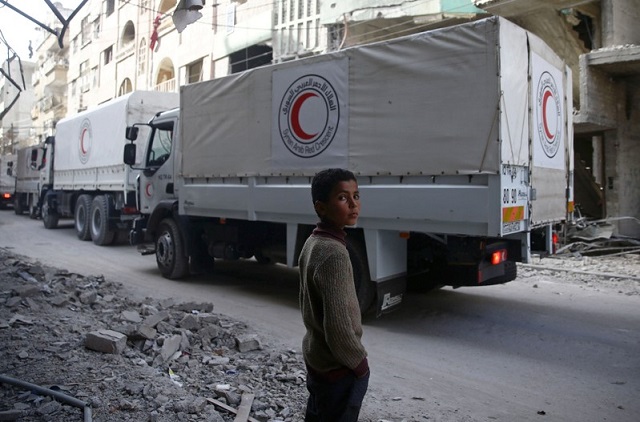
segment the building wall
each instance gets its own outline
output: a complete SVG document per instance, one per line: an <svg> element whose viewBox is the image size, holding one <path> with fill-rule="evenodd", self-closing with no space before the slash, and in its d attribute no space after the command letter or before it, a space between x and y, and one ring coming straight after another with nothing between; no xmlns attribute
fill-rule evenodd
<svg viewBox="0 0 640 422"><path fill-rule="evenodd" d="M638 164L640 160L640 74L627 74L613 76L610 83L616 86L615 95L615 117L616 129L604 133L604 144L606 165L605 176L608 182L605 192L607 215L613 217L631 217L617 221L618 233L640 239L640 168ZM640 3L636 0L607 0L602 2L603 48L614 48L630 44L640 44Z"/></svg>
<svg viewBox="0 0 640 422"><path fill-rule="evenodd" d="M0 89L2 89L2 93L0 93L0 111L10 108L6 113L0 123L0 153L11 153L21 146L28 144L31 126L31 107L34 101L34 94L31 82L32 75L36 65L32 62L24 61L20 64L17 57L2 63L2 70L16 83L24 89L20 90L8 79L0 74ZM22 87L22 79L24 77L26 87ZM10 107L17 95L18 97L17 101Z"/></svg>

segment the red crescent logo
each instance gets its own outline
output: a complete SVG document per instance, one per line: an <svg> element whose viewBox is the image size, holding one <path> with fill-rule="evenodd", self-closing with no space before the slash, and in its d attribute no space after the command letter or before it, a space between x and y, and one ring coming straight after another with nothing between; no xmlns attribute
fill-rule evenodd
<svg viewBox="0 0 640 422"><path fill-rule="evenodd" d="M153 196L152 195L152 186L151 184L147 184L145 190L146 195L149 197Z"/></svg>
<svg viewBox="0 0 640 422"><path fill-rule="evenodd" d="M87 152L87 150L85 148L84 142L86 133L87 133L87 128L84 128L81 134L80 145L82 153L82 154L86 154Z"/></svg>
<svg viewBox="0 0 640 422"><path fill-rule="evenodd" d="M542 106L543 114L543 122L545 133L548 139L552 140L554 138L554 134L550 132L548 125L547 118L547 103L549 99L550 98L551 98L553 94L549 91L548 90L544 92L543 99L543 108Z"/></svg>
<svg viewBox="0 0 640 422"><path fill-rule="evenodd" d="M317 136L317 133L313 134L309 134L304 131L300 125L299 114L303 104L305 101L312 97L317 97L317 94L311 92L307 92L298 97L295 101L292 107L291 112L291 122L292 130L297 137L304 140L309 140Z"/></svg>

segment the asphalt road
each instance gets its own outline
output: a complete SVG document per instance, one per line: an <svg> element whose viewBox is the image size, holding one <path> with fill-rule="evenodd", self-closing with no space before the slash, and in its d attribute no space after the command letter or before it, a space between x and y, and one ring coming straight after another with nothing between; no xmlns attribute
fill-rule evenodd
<svg viewBox="0 0 640 422"><path fill-rule="evenodd" d="M408 294L400 311L365 323L364 342L369 352L372 371L371 383L363 408L363 420L414 421L639 421L640 414L640 297L608 290L588 289L562 281L562 274L542 273L539 277L515 280L507 285L453 290L448 288L428 294ZM140 256L133 247L123 244L110 247L100 247L78 240L70 223L55 230L46 230L41 222L0 210L0 246L50 265L87 275L103 274L107 279L125 284L137 295L191 301L211 301L215 311L245 321L270 344L276 344L298 350L303 331L297 304L297 271L279 266L265 267L253 262L218 263L214 274L192 278L187 281L169 281L160 276L153 256Z"/></svg>

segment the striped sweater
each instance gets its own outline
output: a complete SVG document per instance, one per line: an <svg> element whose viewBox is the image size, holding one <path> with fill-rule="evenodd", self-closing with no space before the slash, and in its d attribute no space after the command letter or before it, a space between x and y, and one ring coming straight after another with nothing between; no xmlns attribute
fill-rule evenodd
<svg viewBox="0 0 640 422"><path fill-rule="evenodd" d="M300 279L300 289L299 300L306 333L303 339L302 350L305 361L310 371L326 378L334 378L346 368L354 372L358 376L364 376L368 370L367 353L361 342L362 330L360 311L354 285L353 272L345 241L345 232L320 223L305 243L299 259Z"/></svg>

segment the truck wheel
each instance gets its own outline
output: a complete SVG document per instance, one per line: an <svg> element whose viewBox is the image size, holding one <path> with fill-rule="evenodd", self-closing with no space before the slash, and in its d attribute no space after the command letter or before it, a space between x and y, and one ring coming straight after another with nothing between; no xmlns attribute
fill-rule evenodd
<svg viewBox="0 0 640 422"><path fill-rule="evenodd" d="M37 196L34 194L30 195L29 196L29 201L28 199L29 205L29 217L32 219L37 219L39 216L39 212L37 204Z"/></svg>
<svg viewBox="0 0 640 422"><path fill-rule="evenodd" d="M158 267L165 278L172 279L177 279L186 277L189 273L188 259L185 253L185 249L178 226L174 220L169 217L161 221L155 242L156 252L156 259Z"/></svg>
<svg viewBox="0 0 640 422"><path fill-rule="evenodd" d="M371 280L363 242L356 240L347 240L347 248L353 269L354 282L359 304L361 313L364 316L370 312L376 295L375 283Z"/></svg>
<svg viewBox="0 0 640 422"><path fill-rule="evenodd" d="M517 266L516 262L512 261L507 261L503 264L505 264L505 275L500 277L496 278L495 283L500 284L506 283L513 280L517 278Z"/></svg>
<svg viewBox="0 0 640 422"><path fill-rule="evenodd" d="M98 195L93 200L91 205L90 224L90 233L94 244L101 246L107 245L112 243L115 236L115 232L109 229L109 205L107 196L103 195Z"/></svg>
<svg viewBox="0 0 640 422"><path fill-rule="evenodd" d="M54 229L58 226L59 216L54 210L50 209L46 196L43 201L42 210L42 218L45 228L50 229Z"/></svg>
<svg viewBox="0 0 640 422"><path fill-rule="evenodd" d="M22 215L24 211L22 205L20 198L21 195L17 194L16 194L14 198L14 213L17 215Z"/></svg>
<svg viewBox="0 0 640 422"><path fill-rule="evenodd" d="M77 199L75 208L74 219L76 234L80 240L86 241L91 239L90 223L92 197L86 194L82 194Z"/></svg>

